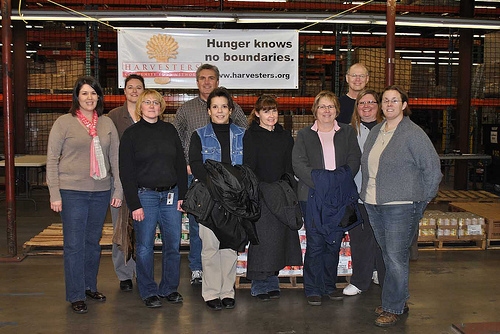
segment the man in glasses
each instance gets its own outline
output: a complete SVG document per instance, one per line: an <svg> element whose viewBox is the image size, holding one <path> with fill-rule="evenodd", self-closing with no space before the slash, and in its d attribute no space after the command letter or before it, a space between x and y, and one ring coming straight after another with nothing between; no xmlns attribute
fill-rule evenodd
<svg viewBox="0 0 500 334"><path fill-rule="evenodd" d="M346 75L346 81L348 84L348 93L339 98L340 106L340 113L336 120L339 122L348 124L350 123L354 108L356 98L361 91L364 90L369 80L369 74L368 70L364 64L358 63L354 63L349 69Z"/></svg>
<svg viewBox="0 0 500 334"><path fill-rule="evenodd" d="M211 92L219 86L219 80L220 74L217 67L210 64L203 64L197 69L196 76L196 80L199 91L199 96L186 102L177 110L175 119L173 123L179 134L184 150L187 165L188 179L189 185L193 178L190 168L188 159L188 155L191 137L193 132L197 129L207 125L210 119L207 107L207 99ZM191 284L201 284L202 280L202 270L201 255L202 243L198 233L199 228L194 216L188 214L189 222L190 243L189 264L192 273L191 280ZM243 111L239 105L235 103L234 110L230 116L235 125L246 128L247 126L247 119Z"/></svg>

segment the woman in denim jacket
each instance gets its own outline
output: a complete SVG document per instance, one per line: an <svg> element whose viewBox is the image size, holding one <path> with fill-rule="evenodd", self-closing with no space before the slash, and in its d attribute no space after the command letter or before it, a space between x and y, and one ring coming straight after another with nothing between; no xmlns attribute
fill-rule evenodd
<svg viewBox="0 0 500 334"><path fill-rule="evenodd" d="M195 178L206 184L207 172L203 164L208 159L235 165L243 163L243 136L246 130L231 123L230 116L234 109L234 103L226 88L221 87L214 90L207 99L208 112L211 118L209 124L196 130L191 137L189 153L189 159L192 172ZM199 234L202 241L202 253L201 251L203 273L202 288L202 296L209 308L214 310L231 309L235 306L234 293L234 285L236 278L236 272L237 252L231 249L220 249L220 243L212 230L200 224Z"/></svg>

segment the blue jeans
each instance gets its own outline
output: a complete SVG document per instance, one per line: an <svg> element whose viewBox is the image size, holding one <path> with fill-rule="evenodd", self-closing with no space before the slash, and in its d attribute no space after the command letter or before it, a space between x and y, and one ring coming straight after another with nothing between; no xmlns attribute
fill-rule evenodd
<svg viewBox="0 0 500 334"><path fill-rule="evenodd" d="M64 266L66 290L66 301L73 302L85 300L85 290L97 291L97 277L99 268L101 249L99 243L101 238L104 221L110 201L110 191L90 192L84 191L64 190L60 190L62 201L62 206L61 217L63 225L63 233L64 243L63 247L64 255Z"/></svg>
<svg viewBox="0 0 500 334"><path fill-rule="evenodd" d="M176 186L173 190L158 192L151 190L139 190L138 195L146 218L142 221L134 221L134 226L136 238L136 266L137 280L139 292L142 299L157 295L166 296L173 292L176 292L179 284L180 260L181 258L179 250L181 237L181 212L177 210L178 193L178 189ZM159 223L162 240L162 276L159 288L154 279L154 246L155 234L157 222ZM167 197L169 193L175 193L172 204L167 205Z"/></svg>
<svg viewBox="0 0 500 334"><path fill-rule="evenodd" d="M386 270L382 294L382 307L384 311L396 314L402 314L405 303L409 297L409 290L408 286L409 276L409 259L411 243L418 229L418 223L426 206L426 202L415 202L411 204L385 205L373 205L364 203L377 241L381 248Z"/></svg>
<svg viewBox="0 0 500 334"><path fill-rule="evenodd" d="M202 270L201 254L202 248L202 241L199 236L199 225L194 216L188 213L189 225L189 235L190 249L188 257L189 261L189 267L191 271ZM188 187L189 187L194 178L193 175L188 175Z"/></svg>
<svg viewBox="0 0 500 334"><path fill-rule="evenodd" d="M252 296L256 296L260 294L264 294L268 293L272 291L280 291L279 283L279 279L278 276L270 276L263 280L252 280L251 287L251 294Z"/></svg>
<svg viewBox="0 0 500 334"><path fill-rule="evenodd" d="M307 243L303 271L305 293L307 297L312 296L316 296L327 295L336 290L337 275L340 249L343 236L343 232L336 233L334 243L328 243L323 235L320 234L312 222L305 220L305 224ZM306 217L306 202L300 200L300 205L302 210L303 216Z"/></svg>

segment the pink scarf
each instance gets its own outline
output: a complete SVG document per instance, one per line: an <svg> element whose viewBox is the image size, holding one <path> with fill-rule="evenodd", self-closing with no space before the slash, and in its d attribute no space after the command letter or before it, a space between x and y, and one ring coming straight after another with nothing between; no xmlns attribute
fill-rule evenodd
<svg viewBox="0 0 500 334"><path fill-rule="evenodd" d="M96 128L98 119L97 112L95 111L93 112L92 123L84 116L80 110L76 110L76 115L78 118L88 130L89 134L92 138L90 150L90 176L96 180L100 180L106 177L107 173L104 161L104 157L97 132Z"/></svg>

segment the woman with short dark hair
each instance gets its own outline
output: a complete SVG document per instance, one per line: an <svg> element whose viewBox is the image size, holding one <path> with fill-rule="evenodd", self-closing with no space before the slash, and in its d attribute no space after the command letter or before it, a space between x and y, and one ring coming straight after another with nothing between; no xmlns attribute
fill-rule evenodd
<svg viewBox="0 0 500 334"><path fill-rule="evenodd" d="M233 165L241 165L243 161L243 136L246 130L235 125L230 121L230 116L234 109L234 102L228 91L223 86L213 90L207 100L207 110L211 121L205 126L198 129L192 134L189 151L189 162L194 177L200 181L206 184L207 180L207 171L204 166L204 162L208 159ZM202 249L201 254L203 271L202 290L202 296L208 307L213 310L230 309L235 308L234 287L236 276L237 251L229 248L220 249L221 242L210 228L200 224L199 233L202 240Z"/></svg>

